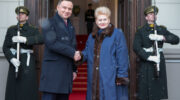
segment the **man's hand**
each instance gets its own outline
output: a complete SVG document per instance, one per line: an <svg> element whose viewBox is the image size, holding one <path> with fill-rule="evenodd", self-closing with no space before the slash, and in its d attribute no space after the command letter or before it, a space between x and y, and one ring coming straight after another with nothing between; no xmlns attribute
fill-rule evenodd
<svg viewBox="0 0 180 100"><path fill-rule="evenodd" d="M128 85L129 83L129 78L125 77L119 77L121 78L116 78L116 85Z"/></svg>
<svg viewBox="0 0 180 100"><path fill-rule="evenodd" d="M74 81L77 77L77 73L75 72L73 72L73 79Z"/></svg>
<svg viewBox="0 0 180 100"><path fill-rule="evenodd" d="M75 61L79 61L81 58L80 51L76 51L74 55L74 59Z"/></svg>
<svg viewBox="0 0 180 100"><path fill-rule="evenodd" d="M10 61L16 69L17 68L20 66L20 61L18 59L14 58L13 57Z"/></svg>
<svg viewBox="0 0 180 100"><path fill-rule="evenodd" d="M26 37L20 36L13 36L12 39L13 42L18 43L26 43L27 39Z"/></svg>
<svg viewBox="0 0 180 100"><path fill-rule="evenodd" d="M150 40L161 41L165 40L164 36L163 35L151 34L150 33L149 38Z"/></svg>
<svg viewBox="0 0 180 100"><path fill-rule="evenodd" d="M152 61L158 64L160 61L160 57L156 56L149 56L147 60L150 61Z"/></svg>

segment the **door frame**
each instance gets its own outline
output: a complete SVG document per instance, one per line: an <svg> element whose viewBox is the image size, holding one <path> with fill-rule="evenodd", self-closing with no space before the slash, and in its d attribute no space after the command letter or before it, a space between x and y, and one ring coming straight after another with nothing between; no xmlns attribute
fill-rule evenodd
<svg viewBox="0 0 180 100"><path fill-rule="evenodd" d="M128 49L129 53L130 65L129 71L130 85L129 84L130 92L129 90L130 96L130 100L136 100L136 94L137 88L136 90L137 80L136 74L137 66L138 62L137 57L133 51L133 40L138 26L140 26L144 25L146 21L145 21L143 12L145 7L151 5L151 0L118 0L118 9L119 9L123 10L119 13L119 10L117 13L119 14L115 14L118 15L122 15L122 17L118 17L116 18L121 18L121 20L117 20L119 25L118 25L124 32L127 42ZM47 18L53 13L50 10L52 6L49 5L54 4L55 4L54 1L56 0L25 0L24 3L25 6L30 10L29 23L35 25L40 28L41 20L38 19ZM41 66L43 53L43 46L38 46L33 50L35 50L37 62L38 77L40 77ZM123 21L122 23L118 21ZM121 7L122 6L124 7Z"/></svg>
<svg viewBox="0 0 180 100"><path fill-rule="evenodd" d="M129 96L130 100L136 100L137 88L137 77L136 73L138 64L138 59L136 55L133 50L133 43L134 37L138 27L144 25L146 22L144 17L144 13L143 12L146 7L150 5L151 5L151 0L118 0L118 15L117 19L118 23L118 28L122 28L123 31L127 41L127 43L129 54L130 65L129 72L130 83L129 86Z"/></svg>

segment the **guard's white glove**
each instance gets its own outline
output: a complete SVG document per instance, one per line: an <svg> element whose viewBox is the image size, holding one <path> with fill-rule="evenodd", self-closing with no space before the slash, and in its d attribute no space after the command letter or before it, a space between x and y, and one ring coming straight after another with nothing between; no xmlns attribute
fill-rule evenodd
<svg viewBox="0 0 180 100"><path fill-rule="evenodd" d="M27 39L26 37L20 36L13 36L12 39L13 42L20 43L26 43Z"/></svg>
<svg viewBox="0 0 180 100"><path fill-rule="evenodd" d="M164 39L164 36L163 35L151 34L150 33L149 38L150 40L161 41L165 40Z"/></svg>
<svg viewBox="0 0 180 100"><path fill-rule="evenodd" d="M152 61L158 64L159 62L160 64L160 57L156 56L150 56L146 59L149 61Z"/></svg>
<svg viewBox="0 0 180 100"><path fill-rule="evenodd" d="M14 58L13 58L9 61L15 66L13 67L18 68L20 65L20 61L18 59Z"/></svg>

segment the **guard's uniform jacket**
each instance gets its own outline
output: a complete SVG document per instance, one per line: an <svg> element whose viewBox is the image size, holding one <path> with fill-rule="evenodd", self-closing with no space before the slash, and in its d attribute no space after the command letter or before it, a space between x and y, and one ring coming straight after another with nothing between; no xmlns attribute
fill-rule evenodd
<svg viewBox="0 0 180 100"><path fill-rule="evenodd" d="M85 21L88 22L94 22L95 20L94 14L94 10L92 9L90 9L86 11L85 16Z"/></svg>
<svg viewBox="0 0 180 100"><path fill-rule="evenodd" d="M16 80L15 75L15 67L10 63L10 65L8 75L6 90L6 93L5 100L38 100L38 90L37 75L35 62L35 58L33 54L33 45L43 43L43 39L41 34L39 33L38 29L33 26L26 23L20 29L20 35L25 37L27 38L27 42L24 44L25 43L20 43L20 63L21 61L19 68L18 77ZM7 32L3 46L3 51L5 55L5 56L9 62L12 58L16 58L16 54L17 44L12 42L12 38L13 36L17 36L18 26L19 25L15 25L8 28Z"/></svg>
<svg viewBox="0 0 180 100"><path fill-rule="evenodd" d="M95 21L94 10L92 9L88 9L85 14L85 22L87 22L87 31L89 35L92 31L93 29L93 24Z"/></svg>
<svg viewBox="0 0 180 100"><path fill-rule="evenodd" d="M158 46L160 54L160 74L159 79L156 79L155 76L155 63L153 62L147 61L147 58L151 55L153 55L153 49L154 41L150 40L149 38L149 34L154 34L154 30L147 24L140 28L139 28L135 35L135 37L133 47L135 53L139 56L140 60L140 61L138 69L138 100L155 100L166 99L168 98L167 89L167 81L166 72L165 59L163 53L163 46L164 42L172 44L178 44L179 42L179 37L169 32L165 27L161 26L157 26L157 33L158 35L162 35L164 36L166 40L163 42L164 41L159 41L158 44Z"/></svg>

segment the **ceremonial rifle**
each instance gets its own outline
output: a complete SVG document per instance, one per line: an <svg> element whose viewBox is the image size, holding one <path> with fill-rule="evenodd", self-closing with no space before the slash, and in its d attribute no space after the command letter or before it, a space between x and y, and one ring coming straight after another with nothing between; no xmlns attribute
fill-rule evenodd
<svg viewBox="0 0 180 100"><path fill-rule="evenodd" d="M156 18L157 10L156 12L157 8L156 10L156 4L155 0L154 1L154 34L157 35L157 29ZM160 56L158 46L158 42L156 39L154 42L154 48L155 52L154 50L156 56L159 57L160 60ZM156 78L159 78L160 66L160 62L158 63L156 63L156 67L155 70L156 68L156 73L155 74Z"/></svg>
<svg viewBox="0 0 180 100"><path fill-rule="evenodd" d="M19 18L18 19L18 27L17 36L20 36L20 7L18 7L18 12L17 13ZM20 44L21 43L17 42L17 60L20 60ZM15 68L15 76L17 79L18 76L19 66ZM18 0L18 6L20 6L20 0Z"/></svg>

